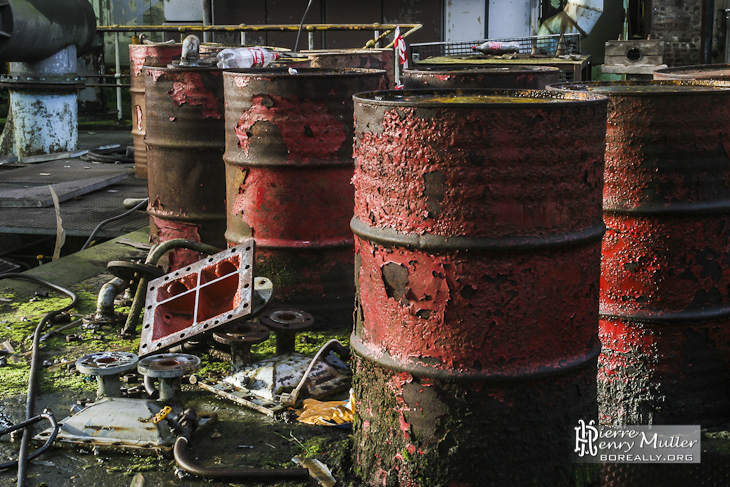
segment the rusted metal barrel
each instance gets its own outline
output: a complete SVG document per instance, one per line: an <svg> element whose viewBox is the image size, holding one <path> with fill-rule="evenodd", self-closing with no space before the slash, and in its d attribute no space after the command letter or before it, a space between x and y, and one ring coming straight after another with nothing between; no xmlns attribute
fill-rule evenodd
<svg viewBox="0 0 730 487"><path fill-rule="evenodd" d="M698 424L705 428L730 419L730 246L728 239L730 228L730 125L730 89L718 82L640 81L632 82L598 82L575 85L556 85L561 89L581 89L609 95L604 198L604 219L607 229L603 244L600 301L600 332L603 349L599 362L599 406L602 421L614 424Z"/></svg>
<svg viewBox="0 0 730 487"><path fill-rule="evenodd" d="M692 65L658 69L653 74L654 80L682 80L686 81L693 80L726 80L730 79L730 64L708 64L706 65Z"/></svg>
<svg viewBox="0 0 730 487"><path fill-rule="evenodd" d="M460 66L456 67L442 67L411 69L403 70L402 80L405 89L429 88L433 89L456 88L466 89L479 88L526 89L544 89L546 85L558 83L560 74L559 68L535 66L517 66L469 67Z"/></svg>
<svg viewBox="0 0 730 487"><path fill-rule="evenodd" d="M391 89L394 87L395 74L394 53L394 49L376 48L370 49L347 49L325 50L311 50L301 52L309 58L311 67L316 68L338 69L345 68L358 68L381 69L386 70L386 88Z"/></svg>
<svg viewBox="0 0 730 487"><path fill-rule="evenodd" d="M600 249L604 226L600 215L607 98L596 95L508 90L408 90L359 94L355 96L355 211L351 226L355 234L357 293L356 324L351 340L356 365L353 382L356 399L355 462L365 484L438 486L572 485L574 438L571 434L579 419L596 419L596 362L600 347L597 334Z"/></svg>
<svg viewBox="0 0 730 487"><path fill-rule="evenodd" d="M353 237L348 225L352 215L353 188L350 182L353 174L352 144L353 138L353 93L382 87L384 74L382 70L336 70L303 68L292 76L285 67L242 71L225 71L224 76L226 107L226 152L227 240L232 246L252 237L257 240L256 265L259 273L273 280L277 301L282 305L307 311L317 318L316 327L351 326L354 294L353 273Z"/></svg>
<svg viewBox="0 0 730 487"><path fill-rule="evenodd" d="M147 155L144 140L146 132L145 81L143 66L166 66L174 60L179 60L181 53L182 44L129 44L130 80L132 132L134 149L135 175L141 178L147 178Z"/></svg>
<svg viewBox="0 0 730 487"><path fill-rule="evenodd" d="M184 238L225 248L226 213L225 209L224 120L223 78L221 69L208 67L185 68L173 67L145 67L147 131L145 142L147 147L150 230L152 243L158 243L177 238ZM179 249L170 253L170 265L173 270L200 260L200 254L189 250Z"/></svg>

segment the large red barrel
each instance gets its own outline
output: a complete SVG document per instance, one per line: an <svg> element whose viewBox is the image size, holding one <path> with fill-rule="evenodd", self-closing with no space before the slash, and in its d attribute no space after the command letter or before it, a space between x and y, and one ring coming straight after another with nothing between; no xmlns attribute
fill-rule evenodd
<svg viewBox="0 0 730 487"><path fill-rule="evenodd" d="M429 88L434 89L454 88L469 89L478 88L529 89L543 89L549 84L559 83L560 72L558 68L534 66L488 66L476 67L458 66L456 67L426 67L415 69L407 69L403 71L402 80L405 89Z"/></svg>
<svg viewBox="0 0 730 487"><path fill-rule="evenodd" d="M355 213L351 225L355 234L357 291L356 327L351 339L356 367L353 380L357 415L354 432L356 468L367 485L434 486L572 485L573 428L582 420L596 419L596 361L600 348L597 334L600 245L604 229L601 213L606 97L582 94L491 90L405 91L363 93L355 96Z"/></svg>
<svg viewBox="0 0 730 487"><path fill-rule="evenodd" d="M607 227L602 253L600 333L603 349L599 362L599 404L602 422L617 424L697 424L706 427L730 420L730 186L730 117L730 90L710 82L640 81L632 82L597 82L578 85L557 85L563 89L583 89L610 97L607 130L604 218Z"/></svg>
<svg viewBox="0 0 730 487"><path fill-rule="evenodd" d="M145 141L147 147L150 229L152 243L158 243L177 238L183 238L225 248L226 214L225 210L224 117L223 79L221 69L208 67L145 67L147 130ZM170 252L170 268L176 269L198 261L201 257L194 251L180 249Z"/></svg>
<svg viewBox="0 0 730 487"><path fill-rule="evenodd" d="M258 273L273 280L276 299L280 304L305 310L318 318L318 325L328 327L351 326L354 294L353 273L353 237L349 227L352 211L353 191L352 186L353 94L382 87L383 70L337 70L301 68L292 76L285 67L244 71L225 71L224 76L226 107L225 159L226 171L227 219L226 239L233 246L252 236L257 244L256 262Z"/></svg>
<svg viewBox="0 0 730 487"><path fill-rule="evenodd" d="M130 85L132 116L132 132L134 149L135 175L141 178L147 178L147 155L144 140L146 132L145 81L143 66L166 66L181 56L182 44L129 44L130 75Z"/></svg>

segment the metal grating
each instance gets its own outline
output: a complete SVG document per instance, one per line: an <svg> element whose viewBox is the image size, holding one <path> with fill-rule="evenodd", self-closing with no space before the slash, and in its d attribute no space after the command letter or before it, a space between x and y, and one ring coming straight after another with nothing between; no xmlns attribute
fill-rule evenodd
<svg viewBox="0 0 730 487"><path fill-rule="evenodd" d="M415 43L410 45L411 60L415 63L432 57L453 56L460 56L480 53L471 48L487 41L511 43L516 43L519 47L519 54L533 54L533 48L536 55L555 56L558 45L560 34L555 35L519 37L453 42ZM580 34L564 34L565 47L568 54L575 54L580 53Z"/></svg>
<svg viewBox="0 0 730 487"><path fill-rule="evenodd" d="M20 270L21 266L10 261L5 259L0 258L0 274L16 272Z"/></svg>

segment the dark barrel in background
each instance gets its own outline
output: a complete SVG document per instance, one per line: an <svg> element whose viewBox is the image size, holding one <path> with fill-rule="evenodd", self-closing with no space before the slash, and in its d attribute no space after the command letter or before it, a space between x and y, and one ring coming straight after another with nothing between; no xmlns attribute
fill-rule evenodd
<svg viewBox="0 0 730 487"><path fill-rule="evenodd" d="M226 171L227 226L225 235L229 244L235 245L252 236L256 241L256 272L273 280L276 301L280 304L305 310L315 316L319 327L336 327L351 326L354 295L353 272L353 237L348 224L352 215L353 189L351 183L353 172L352 146L353 136L353 93L382 88L385 73L381 70L331 69L299 68L297 74L290 74L286 68L266 68L255 70L233 70L224 72L226 108L225 159Z"/></svg>
<svg viewBox="0 0 730 487"><path fill-rule="evenodd" d="M607 229L603 244L600 303L600 333L603 349L599 361L599 408L602 422L613 424L697 424L707 428L730 419L730 171L730 91L725 83L692 81L630 81L556 85L563 90L578 89L609 96L604 197L604 219Z"/></svg>
<svg viewBox="0 0 730 487"><path fill-rule="evenodd" d="M686 81L693 80L726 80L730 79L730 64L709 64L705 65L694 65L664 68L654 71L653 76L654 80L682 80Z"/></svg>
<svg viewBox="0 0 730 487"><path fill-rule="evenodd" d="M154 244L177 238L183 238L225 248L226 214L225 210L224 123L224 107L222 70L214 67L145 67L147 130L145 141L147 147L149 204L147 211L150 217L151 240ZM177 249L170 252L169 262L172 269L177 269L198 261L200 257L198 253L185 249Z"/></svg>
<svg viewBox="0 0 730 487"><path fill-rule="evenodd" d="M301 52L309 59L311 68L341 69L344 68L354 68L381 69L386 71L386 83L385 88L390 89L394 87L395 72L394 49L372 48L370 49L345 49L323 50L309 50Z"/></svg>
<svg viewBox="0 0 730 487"><path fill-rule="evenodd" d="M534 66L490 66L476 67L461 66L449 67L442 66L438 67L424 67L416 69L404 69L401 79L405 89L417 89L421 88L442 89L454 88L467 89L492 88L513 89L544 89L546 85L559 83L560 72L558 68Z"/></svg>
<svg viewBox="0 0 730 487"><path fill-rule="evenodd" d="M181 57L182 44L129 44L130 75L131 113L135 168L135 175L141 178L147 178L147 160L146 147L144 141L146 129L145 82L144 66L166 66Z"/></svg>
<svg viewBox="0 0 730 487"><path fill-rule="evenodd" d="M602 232L601 203L607 98L595 95L508 90L409 90L358 94L355 98L355 211L351 226L355 234L357 298L356 323L351 340L355 365L353 382L357 415L354 428L354 463L367 485L457 485L462 486L573 485L574 429L580 420L596 420L596 362L600 347L598 336L598 294Z"/></svg>

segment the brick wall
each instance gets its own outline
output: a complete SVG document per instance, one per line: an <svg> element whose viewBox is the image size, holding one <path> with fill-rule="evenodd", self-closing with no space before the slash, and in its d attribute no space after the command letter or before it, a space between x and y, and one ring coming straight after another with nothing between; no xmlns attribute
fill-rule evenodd
<svg viewBox="0 0 730 487"><path fill-rule="evenodd" d="M664 63L671 66L700 64L701 48L702 0L651 0L651 23L649 32L651 39L664 39Z"/></svg>

